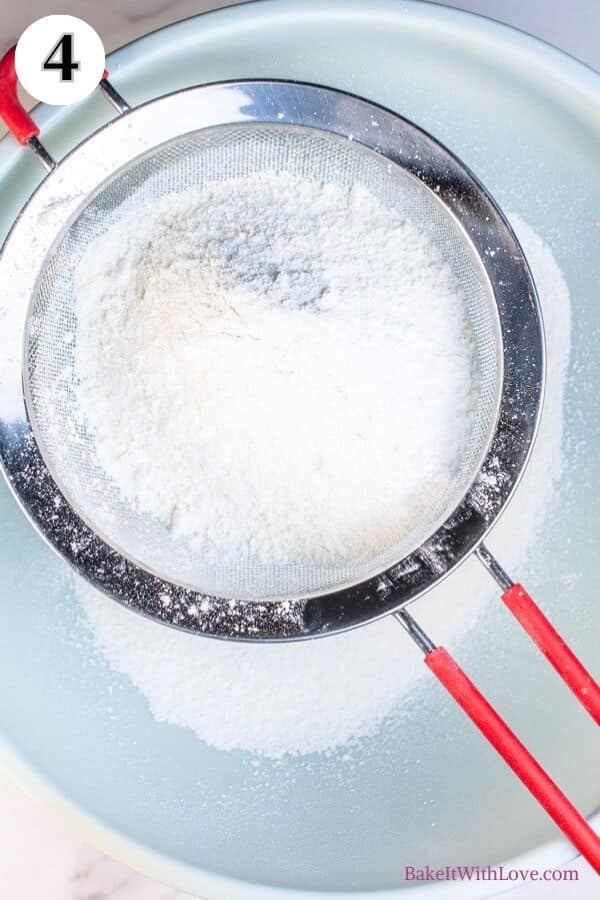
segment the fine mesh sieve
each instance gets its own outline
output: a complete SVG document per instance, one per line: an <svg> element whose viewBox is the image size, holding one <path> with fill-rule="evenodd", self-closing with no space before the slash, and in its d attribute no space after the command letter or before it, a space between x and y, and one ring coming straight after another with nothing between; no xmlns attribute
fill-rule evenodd
<svg viewBox="0 0 600 900"><path fill-rule="evenodd" d="M107 180L66 229L45 260L31 301L25 339L24 384L27 407L33 431L50 473L75 511L109 544L163 578L206 593L235 598L297 597L355 583L383 570L418 547L456 507L477 473L492 434L498 409L502 359L499 321L490 284L472 245L445 205L423 183L369 148L335 134L291 125L249 123L203 130L168 142ZM77 369L74 358L77 336L75 275L82 256L97 237L148 202L210 184L225 184L258 173L287 172L317 183L331 183L347 188L359 185L426 233L463 288L475 350L477 387L474 413L460 450L460 465L448 488L420 503L425 511L417 527L411 527L371 559L348 559L339 565L264 565L250 558L224 566L209 545L174 538L167 525L125 501L97 458L94 437L87 430L74 386Z"/></svg>
<svg viewBox="0 0 600 900"><path fill-rule="evenodd" d="M482 542L514 490L535 436L543 385L543 342L537 298L523 253L500 211L473 175L448 151L409 122L360 99L315 86L275 82L242 82L192 89L159 99L132 111L105 77L99 86L123 117L95 134L57 166L37 137L39 130L18 103L12 49L0 63L0 111L15 136L34 151L50 173L23 210L3 248L0 264L0 314L11 350L0 367L0 457L10 486L39 531L79 572L119 601L166 623L204 634L251 640L281 640L329 634L393 612L423 652L429 668L582 854L600 871L600 839L442 646L438 648L408 613L407 604L435 584L473 550L501 586L503 600L593 718L600 724L600 688L523 588L510 579ZM417 529L367 563L309 572L300 567L271 572L241 565L230 571L213 570L146 519L123 507L95 458L94 445L74 407L71 342L63 340L73 329L73 275L84 250L96 236L145 201L217 179L221 181L260 171L290 171L309 179L363 185L385 203L399 210L427 233L464 288L479 369L476 411L455 482L427 511Z"/></svg>
<svg viewBox="0 0 600 900"><path fill-rule="evenodd" d="M479 543L515 486L533 440L541 398L543 354L540 320L534 288L521 249L495 204L468 170L435 140L404 119L358 98L315 86L276 82L244 82L192 88L131 110L105 79L100 87L123 115L90 137L56 167L34 135L28 141L51 172L25 208L4 248L0 276L10 326L23 355L6 360L1 401L2 459L12 487L43 535L85 576L123 602L171 624L208 633L270 639L307 636L351 626L397 608L439 580ZM455 478L423 506L423 516L369 559L345 559L340 565L263 565L249 557L225 566L203 547L174 536L164 524L126 502L101 466L74 388L77 329L74 280L82 256L98 237L145 204L166 196L263 172L289 173L307 180L349 187L358 184L425 233L462 288L475 352L476 383L474 412L467 427Z"/></svg>

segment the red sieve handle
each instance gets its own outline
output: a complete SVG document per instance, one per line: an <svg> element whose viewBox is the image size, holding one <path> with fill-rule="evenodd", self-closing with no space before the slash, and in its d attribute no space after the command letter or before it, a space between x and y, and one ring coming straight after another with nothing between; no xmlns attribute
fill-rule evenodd
<svg viewBox="0 0 600 900"><path fill-rule="evenodd" d="M444 648L439 646L425 655L426 664L454 699L568 838L600 875L600 839L553 781Z"/></svg>
<svg viewBox="0 0 600 900"><path fill-rule="evenodd" d="M600 686L570 649L560 635L521 584L515 583L502 594L503 601L549 661L574 694L596 722L600 726Z"/></svg>
<svg viewBox="0 0 600 900"><path fill-rule="evenodd" d="M40 132L39 128L20 102L18 95L18 84L14 61L15 57L15 47L11 47L0 61L0 117L20 144L24 145L33 137L37 137Z"/></svg>

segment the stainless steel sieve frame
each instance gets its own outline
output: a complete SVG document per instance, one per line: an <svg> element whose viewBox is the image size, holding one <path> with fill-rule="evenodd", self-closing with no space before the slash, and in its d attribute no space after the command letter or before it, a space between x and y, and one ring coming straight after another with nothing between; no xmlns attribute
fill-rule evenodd
<svg viewBox="0 0 600 900"><path fill-rule="evenodd" d="M131 608L175 627L212 636L252 640L302 639L341 631L397 611L440 581L483 541L518 482L534 441L542 400L544 376L544 348L541 315L535 289L522 249L503 215L478 179L448 150L415 125L392 112L356 96L320 86L280 81L228 82L191 88L161 97L132 110L105 78L100 86L121 116L91 135L56 165L36 138L29 143L50 172L18 216L0 255L0 293L9 312L3 323L8 343L19 351L0 361L0 461L11 490L34 526L55 550L96 586ZM30 301L49 252L81 210L111 176L168 141L201 129L240 123L293 124L336 134L372 149L422 182L461 226L475 250L493 290L501 333L502 388L495 428L480 469L456 510L418 549L380 574L354 585L321 595L289 600L239 600L205 595L162 579L126 557L95 533L72 509L52 477L41 454L28 415L22 385L25 331Z"/></svg>

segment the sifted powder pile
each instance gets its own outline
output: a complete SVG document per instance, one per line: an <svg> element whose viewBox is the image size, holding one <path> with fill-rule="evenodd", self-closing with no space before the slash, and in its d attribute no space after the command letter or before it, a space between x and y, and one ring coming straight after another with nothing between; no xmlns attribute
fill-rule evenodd
<svg viewBox="0 0 600 900"><path fill-rule="evenodd" d="M394 621L386 619L346 634L302 643L261 646L210 640L177 632L127 611L77 578L75 587L96 644L113 669L130 677L147 699L155 719L192 729L201 739L222 750L242 749L272 757L329 750L375 731L386 717L397 713L415 688L431 679L417 650ZM507 569L518 575L547 518L561 469L561 444L563 421L563 388L570 347L570 307L568 289L549 248L520 218L511 215L511 221L527 255L540 296L544 315L548 359L545 402L539 433L530 462L508 510L494 530L489 543ZM417 603L418 619L433 636L454 649L462 634L477 624L478 612L489 603L498 603L497 589L478 562L471 560Z"/></svg>
<svg viewBox="0 0 600 900"><path fill-rule="evenodd" d="M90 246L76 273L76 367L78 407L94 440L100 463L129 504L161 521L175 538L187 539L208 565L228 567L249 562L270 565L335 565L369 560L402 539L452 483L469 428L475 388L473 339L460 286L432 244L396 212L386 208L364 189L304 181L291 174L262 174L163 198L116 225Z"/></svg>

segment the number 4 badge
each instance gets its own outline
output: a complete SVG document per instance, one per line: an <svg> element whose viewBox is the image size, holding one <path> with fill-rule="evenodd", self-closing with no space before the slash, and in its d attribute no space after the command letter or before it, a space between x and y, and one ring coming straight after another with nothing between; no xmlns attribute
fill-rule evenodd
<svg viewBox="0 0 600 900"><path fill-rule="evenodd" d="M83 99L95 89L102 77L105 67L105 54L102 42L98 34L88 23L74 16L62 15L50 15L35 21L22 34L17 44L15 56L15 65L18 78L24 89L37 100L54 105L66 105Z"/></svg>

